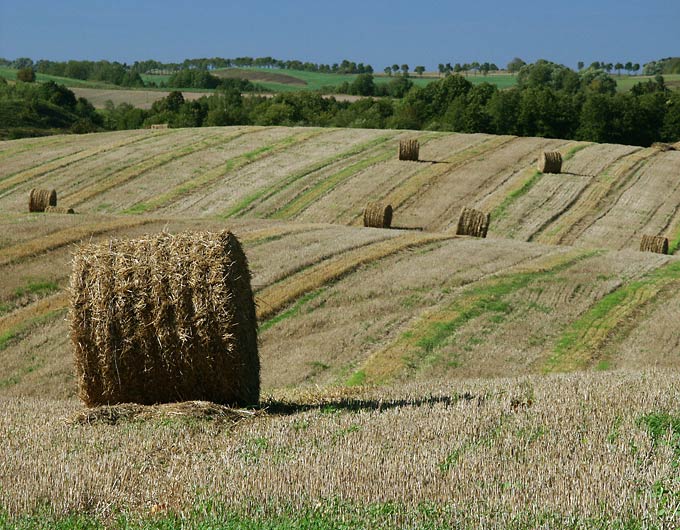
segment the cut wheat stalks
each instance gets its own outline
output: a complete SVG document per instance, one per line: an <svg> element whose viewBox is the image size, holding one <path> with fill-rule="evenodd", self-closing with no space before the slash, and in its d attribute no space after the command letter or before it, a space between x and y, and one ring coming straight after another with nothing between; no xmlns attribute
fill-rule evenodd
<svg viewBox="0 0 680 530"><path fill-rule="evenodd" d="M28 204L29 212L44 212L48 206L56 207L57 203L57 193L55 189L49 190L34 188L29 191L29 199Z"/></svg>
<svg viewBox="0 0 680 530"><path fill-rule="evenodd" d="M668 254L669 247L669 243L668 238L662 236L648 235L643 235L640 246L640 251L647 252L651 252L663 254Z"/></svg>
<svg viewBox="0 0 680 530"><path fill-rule="evenodd" d="M556 151L550 151L548 152L543 152L540 156L538 161L537 168L541 173L560 173L562 164L562 156L560 152Z"/></svg>
<svg viewBox="0 0 680 530"><path fill-rule="evenodd" d="M399 144L398 152L398 156L399 160L418 161L419 159L419 144L418 140L414 139L408 139L406 140L401 140Z"/></svg>
<svg viewBox="0 0 680 530"><path fill-rule="evenodd" d="M462 212L459 218L456 234L484 238L486 238L490 222L490 214L470 208L465 207Z"/></svg>
<svg viewBox="0 0 680 530"><path fill-rule="evenodd" d="M124 403L151 404L195 400L203 400L226 405L252 405L258 403L260 388L256 314L247 260L238 240L231 232L224 231L220 233L195 232L173 235L164 233L137 240L114 240L107 243L84 245L76 251L71 279L69 319L80 397L88 407Z"/></svg>
<svg viewBox="0 0 680 530"><path fill-rule="evenodd" d="M392 206L390 204L386 204L379 202L369 202L364 210L363 219L364 227L381 228L390 228L392 220L393 212Z"/></svg>

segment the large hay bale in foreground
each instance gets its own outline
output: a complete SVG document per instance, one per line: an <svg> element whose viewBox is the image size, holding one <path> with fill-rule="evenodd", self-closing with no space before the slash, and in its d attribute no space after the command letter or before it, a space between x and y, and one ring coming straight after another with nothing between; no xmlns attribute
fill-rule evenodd
<svg viewBox="0 0 680 530"><path fill-rule="evenodd" d="M640 251L651 252L663 254L668 254L669 247L669 243L668 238L662 236L650 235L643 235L640 246Z"/></svg>
<svg viewBox="0 0 680 530"><path fill-rule="evenodd" d="M393 210L391 205L378 202L369 202L364 210L363 219L364 227L383 228L390 228L392 220Z"/></svg>
<svg viewBox="0 0 680 530"><path fill-rule="evenodd" d="M137 240L116 240L101 244L84 245L76 252L71 280L70 326L80 398L89 406L117 404L128 402L146 404L194 400L204 400L222 404L246 406L258 403L260 390L256 311L246 257L237 238L229 231L219 233L193 232L176 235L160 234Z"/></svg>
<svg viewBox="0 0 680 530"><path fill-rule="evenodd" d="M462 212L459 218L456 234L459 235L466 235L476 237L486 238L490 221L490 214L470 208L465 207Z"/></svg>
<svg viewBox="0 0 680 530"><path fill-rule="evenodd" d="M48 206L57 206L57 193L55 189L49 190L34 188L29 191L29 199L28 204L29 208L29 212L44 212Z"/></svg>
<svg viewBox="0 0 680 530"><path fill-rule="evenodd" d="M418 161L419 159L419 144L418 140L414 139L409 139L405 140L401 140L399 144L398 155L399 160Z"/></svg>
<svg viewBox="0 0 680 530"><path fill-rule="evenodd" d="M75 213L74 209L70 207L56 206L47 206L44 211L46 213L70 214L74 214Z"/></svg>
<svg viewBox="0 0 680 530"><path fill-rule="evenodd" d="M562 164L562 156L560 152L556 151L552 151L548 152L543 152L539 157L537 168L541 173L560 173Z"/></svg>

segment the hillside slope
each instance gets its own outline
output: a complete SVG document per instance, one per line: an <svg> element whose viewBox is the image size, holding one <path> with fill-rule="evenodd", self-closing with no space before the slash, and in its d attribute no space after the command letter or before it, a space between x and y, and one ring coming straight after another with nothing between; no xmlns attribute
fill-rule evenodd
<svg viewBox="0 0 680 530"><path fill-rule="evenodd" d="M72 205L81 213L150 214L166 217L253 218L360 225L363 206L370 200L386 200L395 208L395 225L443 232L454 227L464 205L492 212L490 237L595 248L637 249L642 234L665 234L673 240L680 236L678 173L680 166L680 151L535 138L499 137L489 135L375 130L262 127L229 127L155 131L137 131L0 142L0 212L24 212L27 194L32 187L56 187L61 203ZM565 160L562 175L539 174L535 169L536 158L544 149L560 149ZM421 143L421 162L399 162L395 155L399 139L417 136Z"/></svg>

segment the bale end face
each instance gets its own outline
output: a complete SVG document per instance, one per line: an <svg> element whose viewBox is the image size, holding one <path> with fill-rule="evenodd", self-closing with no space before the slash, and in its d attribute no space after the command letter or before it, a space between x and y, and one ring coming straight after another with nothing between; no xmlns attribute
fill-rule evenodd
<svg viewBox="0 0 680 530"><path fill-rule="evenodd" d="M29 212L44 212L48 206L57 207L57 193L55 189L50 190L34 188L29 191L29 198L28 202Z"/></svg>
<svg viewBox="0 0 680 530"><path fill-rule="evenodd" d="M401 140L399 144L398 152L398 156L399 160L414 161L419 161L419 144L418 140L414 139L409 139L407 140Z"/></svg>
<svg viewBox="0 0 680 530"><path fill-rule="evenodd" d="M459 218L456 234L482 238L486 238L490 222L490 214L470 208L465 207Z"/></svg>
<svg viewBox="0 0 680 530"><path fill-rule="evenodd" d="M363 221L364 227L381 228L390 228L393 214L393 210L391 205L378 202L369 202L364 210Z"/></svg>
<svg viewBox="0 0 680 530"><path fill-rule="evenodd" d="M201 400L228 405L246 406L258 403L260 387L256 313L247 260L236 237L229 232L214 233L196 232L176 235L162 234L138 240L115 240L107 243L85 245L76 252L71 280L70 331L80 396L87 406L137 403L145 405L192 400Z"/></svg>
<svg viewBox="0 0 680 530"><path fill-rule="evenodd" d="M668 254L669 248L669 243L668 238L663 236L649 235L643 235L641 241L640 247L640 251L657 253L664 254Z"/></svg>
<svg viewBox="0 0 680 530"><path fill-rule="evenodd" d="M557 174L561 172L562 162L562 156L560 152L556 151L551 151L549 152L543 152L539 157L537 165L537 169L542 173L555 173Z"/></svg>

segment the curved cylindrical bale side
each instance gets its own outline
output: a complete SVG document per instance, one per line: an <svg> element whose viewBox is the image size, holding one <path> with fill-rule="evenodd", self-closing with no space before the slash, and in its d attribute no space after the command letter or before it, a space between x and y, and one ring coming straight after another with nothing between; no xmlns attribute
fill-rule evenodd
<svg viewBox="0 0 680 530"><path fill-rule="evenodd" d="M542 173L560 173L562 165L562 156L560 152L556 151L550 151L548 152L543 152L539 157L537 165L537 169Z"/></svg>
<svg viewBox="0 0 680 530"><path fill-rule="evenodd" d="M53 207L57 205L57 193L55 189L50 190L34 188L29 191L29 198L28 202L29 212L44 212L49 205Z"/></svg>
<svg viewBox="0 0 680 530"><path fill-rule="evenodd" d="M202 400L229 405L247 406L258 403L260 388L256 312L247 260L238 240L230 231L221 233L195 232L176 235L160 234L137 240L118 240L79 247L74 258L70 289L70 331L80 396L87 406L129 403L151 404L193 400Z"/></svg>
<svg viewBox="0 0 680 530"><path fill-rule="evenodd" d="M465 207L460 215L456 232L457 235L466 235L475 237L486 238L490 222L490 214L470 208Z"/></svg>
<svg viewBox="0 0 680 530"><path fill-rule="evenodd" d="M419 161L419 143L417 139L407 139L405 140L400 140L398 152L398 160Z"/></svg>
<svg viewBox="0 0 680 530"><path fill-rule="evenodd" d="M641 241L640 247L640 251L657 253L664 254L668 254L669 248L669 243L668 238L663 236L649 235L643 235Z"/></svg>
<svg viewBox="0 0 680 530"><path fill-rule="evenodd" d="M364 210L363 221L364 227L383 228L390 228L393 214L392 205L379 202L369 202Z"/></svg>
<svg viewBox="0 0 680 530"><path fill-rule="evenodd" d="M44 211L46 213L70 214L74 214L75 213L74 209L70 207L56 206L47 206Z"/></svg>

